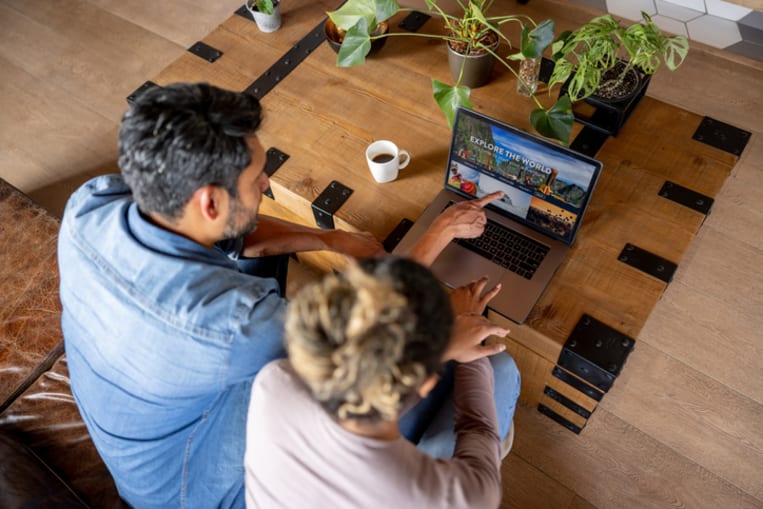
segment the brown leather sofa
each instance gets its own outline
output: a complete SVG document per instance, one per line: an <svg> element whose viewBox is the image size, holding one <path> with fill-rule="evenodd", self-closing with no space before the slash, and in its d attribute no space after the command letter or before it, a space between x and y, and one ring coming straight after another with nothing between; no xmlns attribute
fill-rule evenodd
<svg viewBox="0 0 763 509"><path fill-rule="evenodd" d="M120 498L110 475L94 447L71 394L60 325L56 244L60 220L0 178L0 338L0 508L64 508L73 507L112 508L128 507Z"/></svg>

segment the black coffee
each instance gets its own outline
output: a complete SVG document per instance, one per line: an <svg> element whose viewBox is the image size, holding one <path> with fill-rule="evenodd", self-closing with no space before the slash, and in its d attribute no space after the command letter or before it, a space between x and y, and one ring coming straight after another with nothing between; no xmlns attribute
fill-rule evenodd
<svg viewBox="0 0 763 509"><path fill-rule="evenodd" d="M389 154L383 153L384 154L379 154L373 157L372 161L376 163L385 163L390 161L394 159L396 157L394 156Z"/></svg>

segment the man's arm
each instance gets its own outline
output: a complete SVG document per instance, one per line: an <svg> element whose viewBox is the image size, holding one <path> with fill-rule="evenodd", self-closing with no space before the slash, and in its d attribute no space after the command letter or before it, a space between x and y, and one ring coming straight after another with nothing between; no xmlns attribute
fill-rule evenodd
<svg viewBox="0 0 763 509"><path fill-rule="evenodd" d="M257 229L245 238L243 255L247 257L256 257L297 252L324 250L334 251L356 258L360 258L378 255L384 252L383 245L368 232L355 233L339 230L327 230L308 227L269 216L259 215Z"/></svg>
<svg viewBox="0 0 763 509"><path fill-rule="evenodd" d="M408 256L425 266L429 266L449 243L456 238L477 238L483 233L487 218L484 209L485 205L503 196L503 192L499 191L484 196L479 199L464 201L447 208L436 218L422 237L409 251Z"/></svg>

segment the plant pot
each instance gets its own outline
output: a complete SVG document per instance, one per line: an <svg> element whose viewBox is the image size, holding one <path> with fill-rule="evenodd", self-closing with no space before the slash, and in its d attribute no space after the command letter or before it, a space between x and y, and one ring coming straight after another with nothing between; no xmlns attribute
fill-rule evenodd
<svg viewBox="0 0 763 509"><path fill-rule="evenodd" d="M489 81L491 76L495 58L491 53L484 53L473 55L464 55L452 49L450 45L446 43L448 50L448 59L451 72L454 81L458 81L463 66L463 74L461 78L460 84L472 88L476 88L485 84ZM495 50L498 46L498 40L490 49Z"/></svg>
<svg viewBox="0 0 763 509"><path fill-rule="evenodd" d="M272 14L267 14L259 11L255 6L255 0L247 0L245 4L246 9L249 11L260 31L267 33L273 32L279 29L281 25L280 4L279 0L273 0L274 9Z"/></svg>
<svg viewBox="0 0 763 509"><path fill-rule="evenodd" d="M584 99L573 104L573 113L578 122L596 129L612 136L616 136L631 114L646 93L651 77L637 69L632 69L633 75L627 81L629 86L621 88L617 94L605 93L599 94L598 92ZM568 81L560 88L560 96L566 94Z"/></svg>
<svg viewBox="0 0 763 509"><path fill-rule="evenodd" d="M324 30L326 38L331 48L337 53L339 52L346 32L342 29L336 26L332 20L329 17L324 24ZM371 40L371 48L369 52L369 55L379 51L384 45L387 39L386 37ZM387 22L381 22L371 34L373 36L385 34L389 31L389 26Z"/></svg>

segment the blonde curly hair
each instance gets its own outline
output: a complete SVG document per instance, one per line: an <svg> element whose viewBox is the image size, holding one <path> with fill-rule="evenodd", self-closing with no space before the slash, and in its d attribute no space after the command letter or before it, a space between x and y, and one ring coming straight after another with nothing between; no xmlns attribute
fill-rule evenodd
<svg viewBox="0 0 763 509"><path fill-rule="evenodd" d="M447 295L429 270L409 259L387 257L350 264L343 274L330 275L318 283L306 286L290 304L286 322L286 344L290 360L295 370L325 408L340 419L394 419L399 413L406 398L440 367L441 357L449 339L453 321L452 312Z"/></svg>

